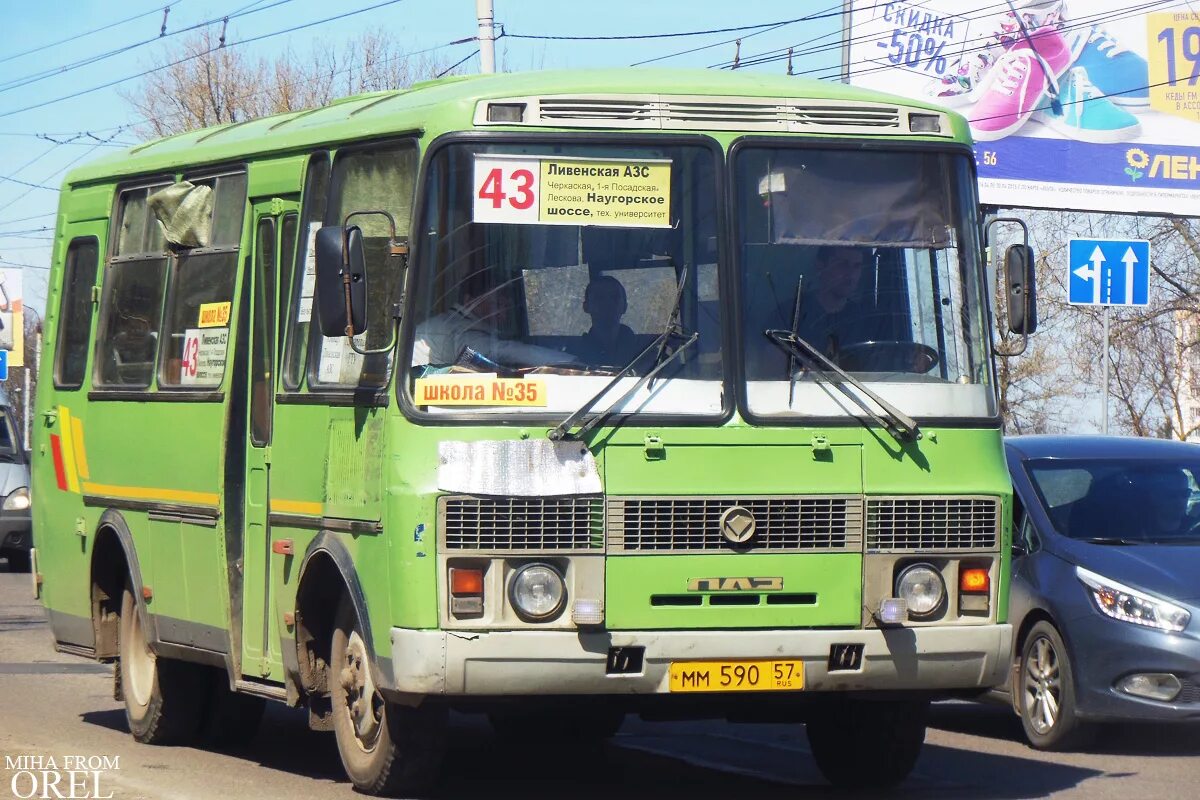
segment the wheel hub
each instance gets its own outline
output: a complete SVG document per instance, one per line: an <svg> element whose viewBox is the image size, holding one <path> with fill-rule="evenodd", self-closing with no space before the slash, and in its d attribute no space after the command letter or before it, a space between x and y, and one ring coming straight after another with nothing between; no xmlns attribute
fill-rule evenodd
<svg viewBox="0 0 1200 800"><path fill-rule="evenodd" d="M354 727L356 736L364 746L371 746L378 735L383 719L383 701L375 686L365 643L356 630L348 638L345 653L345 665L339 674L338 679L345 694L346 708Z"/></svg>

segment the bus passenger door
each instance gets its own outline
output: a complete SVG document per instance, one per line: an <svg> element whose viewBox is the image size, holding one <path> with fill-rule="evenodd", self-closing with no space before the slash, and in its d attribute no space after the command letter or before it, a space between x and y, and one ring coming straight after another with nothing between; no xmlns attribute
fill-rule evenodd
<svg viewBox="0 0 1200 800"><path fill-rule="evenodd" d="M272 583L272 540L268 518L273 428L273 405L276 386L278 299L281 291L279 265L294 246L298 204L292 198L254 201L254 252L246 289L249 302L249 344L245 404L247 417L245 449L245 506L243 550L242 643L242 674L248 678L281 680L283 668L279 646L278 620L273 612Z"/></svg>

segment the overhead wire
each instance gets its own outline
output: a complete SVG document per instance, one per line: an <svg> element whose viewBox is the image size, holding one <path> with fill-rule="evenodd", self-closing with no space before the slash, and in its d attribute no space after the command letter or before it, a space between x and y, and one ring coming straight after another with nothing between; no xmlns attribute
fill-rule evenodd
<svg viewBox="0 0 1200 800"><path fill-rule="evenodd" d="M181 34L219 23L223 23L292 2L294 0L276 0L269 5L254 9L265 0L258 0L248 6L243 6L235 11L148 38L111 50L68 63L0 83L0 93L24 87L51 77L55 77L133 50Z"/></svg>
<svg viewBox="0 0 1200 800"><path fill-rule="evenodd" d="M375 10L402 2L404 0L386 0L368 6L264 34L232 42L227 42L204 51L186 56L180 59L98 85L22 107L0 112L0 119L35 109L41 108L114 86L190 61L221 49L227 49L267 39Z"/></svg>
<svg viewBox="0 0 1200 800"><path fill-rule="evenodd" d="M35 53L88 36L111 29L147 16L156 15L167 9L171 9L185 0L175 0L171 4L158 6L148 11L96 28L59 40L0 58L0 64L11 60Z"/></svg>

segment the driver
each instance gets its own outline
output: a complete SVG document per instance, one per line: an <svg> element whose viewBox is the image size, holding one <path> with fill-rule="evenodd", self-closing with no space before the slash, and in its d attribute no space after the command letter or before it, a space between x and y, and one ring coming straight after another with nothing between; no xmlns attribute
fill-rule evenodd
<svg viewBox="0 0 1200 800"><path fill-rule="evenodd" d="M1130 479L1136 496L1142 499L1141 507L1146 511L1141 517L1144 534L1149 539L1183 534L1191 490L1186 474L1180 468L1151 468L1130 473Z"/></svg>
<svg viewBox="0 0 1200 800"><path fill-rule="evenodd" d="M626 292L621 282L615 277L608 275L600 275L590 281L585 290L582 308L591 318L592 326L582 337L578 348L579 354L587 363L599 365L613 365L624 364L638 355L638 342L632 329L620 321L628 308Z"/></svg>
<svg viewBox="0 0 1200 800"><path fill-rule="evenodd" d="M873 262L874 254L871 247L822 245L816 249L813 277L815 286L805 286L801 297L798 334L837 364L842 348L856 343L889 339L885 317L863 295L861 288L864 274Z"/></svg>

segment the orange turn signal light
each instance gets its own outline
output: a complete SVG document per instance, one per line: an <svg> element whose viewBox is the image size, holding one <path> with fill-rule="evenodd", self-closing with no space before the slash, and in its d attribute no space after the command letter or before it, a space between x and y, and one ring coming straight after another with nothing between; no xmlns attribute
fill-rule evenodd
<svg viewBox="0 0 1200 800"><path fill-rule="evenodd" d="M449 572L451 595L456 596L483 595L483 571L478 569L450 568Z"/></svg>
<svg viewBox="0 0 1200 800"><path fill-rule="evenodd" d="M982 592L988 592L990 587L990 578L987 569L981 568L968 568L960 571L960 591L965 592L975 593Z"/></svg>

